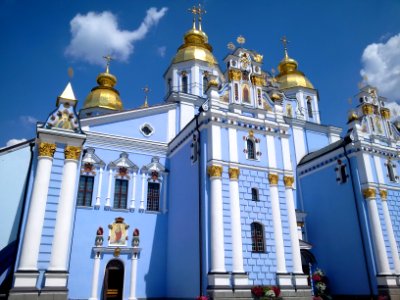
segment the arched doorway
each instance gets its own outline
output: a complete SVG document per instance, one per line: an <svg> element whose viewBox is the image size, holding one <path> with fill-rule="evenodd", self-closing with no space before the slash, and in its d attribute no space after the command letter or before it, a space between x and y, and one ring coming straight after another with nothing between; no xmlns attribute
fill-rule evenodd
<svg viewBox="0 0 400 300"><path fill-rule="evenodd" d="M109 299L116 300L122 300L123 296L124 271L124 264L119 260L114 259L109 261L106 267L104 280L103 287L103 299L105 300Z"/></svg>

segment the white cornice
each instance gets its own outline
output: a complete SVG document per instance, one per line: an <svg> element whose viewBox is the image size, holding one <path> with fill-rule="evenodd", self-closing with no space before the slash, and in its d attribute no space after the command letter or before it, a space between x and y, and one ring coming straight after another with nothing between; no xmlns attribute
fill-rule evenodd
<svg viewBox="0 0 400 300"><path fill-rule="evenodd" d="M177 104L173 103L167 103L145 108L141 108L135 109L103 115L94 117L84 118L80 120L82 126L87 126L98 125L102 124L133 119L143 117L150 116L156 114L163 113L176 108Z"/></svg>
<svg viewBox="0 0 400 300"><path fill-rule="evenodd" d="M167 150L168 146L167 143L156 142L143 139L132 138L114 135L107 134L98 132L88 132L86 141L88 145L93 146L102 147L110 149L116 149L124 151L139 151L145 153L157 154L165 156L167 154Z"/></svg>

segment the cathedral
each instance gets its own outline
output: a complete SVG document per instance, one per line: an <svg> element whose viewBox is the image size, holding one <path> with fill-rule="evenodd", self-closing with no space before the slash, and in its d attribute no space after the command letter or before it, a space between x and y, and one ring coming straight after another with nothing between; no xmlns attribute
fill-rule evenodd
<svg viewBox="0 0 400 300"><path fill-rule="evenodd" d="M400 243L400 185L399 170L400 124L391 122L391 113L377 89L368 85L362 87L355 97L357 105L348 115L348 129L324 125L319 114L319 96L317 90L289 54L284 37L284 51L276 76L263 70L263 55L253 50L233 46L222 62L218 63L201 21L202 7L193 7L196 16L164 75L165 102L150 106L146 102L140 108L124 110L108 55L105 70L97 76L97 84L77 110L77 100L70 82L56 99L55 106L37 125L35 139L0 150L0 168L2 199L0 247L0 294L11 299L111 299L255 299L254 287L273 287L281 290L272 297L283 299L310 299L318 295L313 273L321 268L329 281L325 282L331 295L339 299L365 298L400 299L400 264L398 248Z"/></svg>

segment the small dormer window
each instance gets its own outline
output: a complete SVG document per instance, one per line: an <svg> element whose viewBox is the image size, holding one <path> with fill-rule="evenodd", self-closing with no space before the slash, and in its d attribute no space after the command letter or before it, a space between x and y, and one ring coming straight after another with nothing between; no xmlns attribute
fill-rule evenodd
<svg viewBox="0 0 400 300"><path fill-rule="evenodd" d="M140 127L140 129L141 133L145 136L147 137L151 136L154 132L154 130L152 126L150 124L146 123L144 124Z"/></svg>

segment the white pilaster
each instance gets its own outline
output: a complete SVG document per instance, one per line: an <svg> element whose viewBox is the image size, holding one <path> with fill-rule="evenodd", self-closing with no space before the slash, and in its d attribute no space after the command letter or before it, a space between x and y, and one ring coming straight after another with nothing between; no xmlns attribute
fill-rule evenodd
<svg viewBox="0 0 400 300"><path fill-rule="evenodd" d="M92 281L91 298L90 296L89 300L97 300L98 298L98 285L99 277L100 259L100 252L96 252L98 253L95 253L93 270Z"/></svg>
<svg viewBox="0 0 400 300"><path fill-rule="evenodd" d="M176 134L176 110L175 108L168 111L168 127L167 142L171 141L175 136Z"/></svg>
<svg viewBox="0 0 400 300"><path fill-rule="evenodd" d="M390 215L386 199L386 194L381 191L382 207L384 218L385 223L389 241L390 245L393 262L395 274L400 276L400 262L398 250L396 240L395 238Z"/></svg>
<svg viewBox="0 0 400 300"><path fill-rule="evenodd" d="M136 295L136 290L137 272L138 254L137 252L136 252L132 254L131 264L131 268L130 287L129 300L137 300Z"/></svg>
<svg viewBox="0 0 400 300"><path fill-rule="evenodd" d="M137 174L136 170L133 174L132 185L132 195L131 200L130 209L133 210L135 209L135 205L136 191L136 182Z"/></svg>
<svg viewBox="0 0 400 300"><path fill-rule="evenodd" d="M293 273L298 274L303 274L301 259L300 246L299 244L298 233L296 215L294 203L293 190L293 186L294 178L291 176L284 176L285 186L285 192L287 209L289 226L291 241L292 255L293 269Z"/></svg>
<svg viewBox="0 0 400 300"><path fill-rule="evenodd" d="M74 214L73 215L74 200L74 196L78 166L78 161L81 151L79 147L67 146L65 150L65 158L62 178L62 182L57 211L53 242L51 253L50 263L48 269L52 271L68 271L68 256L70 245L70 239Z"/></svg>
<svg viewBox="0 0 400 300"><path fill-rule="evenodd" d="M276 273L287 273L285 258L282 228L281 215L279 199L278 188L277 184L278 182L278 174L269 174L270 189L270 193L273 223L274 233L276 252L276 262L277 266Z"/></svg>
<svg viewBox="0 0 400 300"><path fill-rule="evenodd" d="M106 201L105 207L108 208L110 208L111 204L110 203L112 188L113 174L113 170L111 169L109 169L108 187L108 189Z"/></svg>
<svg viewBox="0 0 400 300"><path fill-rule="evenodd" d="M97 193L95 207L100 207L101 203L101 190L102 186L103 172L103 168L100 168L99 171L99 177L98 182Z"/></svg>
<svg viewBox="0 0 400 300"><path fill-rule="evenodd" d="M275 141L274 136L270 135L267 135L266 138L267 149L268 163L270 168L275 168L277 167L276 158Z"/></svg>
<svg viewBox="0 0 400 300"><path fill-rule="evenodd" d="M140 209L143 210L144 210L145 194L145 188L146 174L144 173L143 172L141 176L142 178L142 187L141 192Z"/></svg>
<svg viewBox="0 0 400 300"><path fill-rule="evenodd" d="M244 273L243 262L242 232L241 225L240 213L239 190L238 181L239 173L239 169L235 168L230 168L229 171L230 182L229 183L230 200L231 220L232 242L232 258L233 262L232 273Z"/></svg>
<svg viewBox="0 0 400 300"><path fill-rule="evenodd" d="M193 118L195 113L194 112L194 107L193 103L189 103L181 101L179 105L180 109L180 115L179 113L180 119L180 130L182 130Z"/></svg>
<svg viewBox="0 0 400 300"><path fill-rule="evenodd" d="M39 143L39 154L37 167L30 205L22 245L21 255L18 270L37 270L37 264L41 237L44 220L45 210L48 193L53 157L56 148L55 144ZM48 152L44 153L41 147L48 147ZM36 279L33 286L36 286ZM17 280L14 285L17 286ZM33 282L32 280L29 284Z"/></svg>
<svg viewBox="0 0 400 300"><path fill-rule="evenodd" d="M234 128L230 128L228 129L229 141L229 155L230 161L231 163L235 163L238 162L238 153L237 134L237 130Z"/></svg>
<svg viewBox="0 0 400 300"><path fill-rule="evenodd" d="M222 172L222 166L209 166L208 171L210 177L211 187L210 216L211 222L210 226L211 246L211 264L210 268L212 273L222 273L226 272L225 266L224 243L223 215L222 190L222 182L221 178Z"/></svg>
<svg viewBox="0 0 400 300"><path fill-rule="evenodd" d="M364 196L367 202L367 207L370 221L370 225L372 237L375 253L375 258L377 265L377 269L378 275L390 275L391 273L382 232L376 200L376 190L373 188L368 188L363 190Z"/></svg>
<svg viewBox="0 0 400 300"><path fill-rule="evenodd" d="M220 160L222 156L221 143L221 129L222 128L217 125L211 125L209 133L209 139L210 147L208 147L209 155L210 159L213 159Z"/></svg>
<svg viewBox="0 0 400 300"><path fill-rule="evenodd" d="M292 129L293 131L293 139L296 157L296 164L298 164L302 158L306 155L306 147L303 128L295 126L294 125Z"/></svg>

